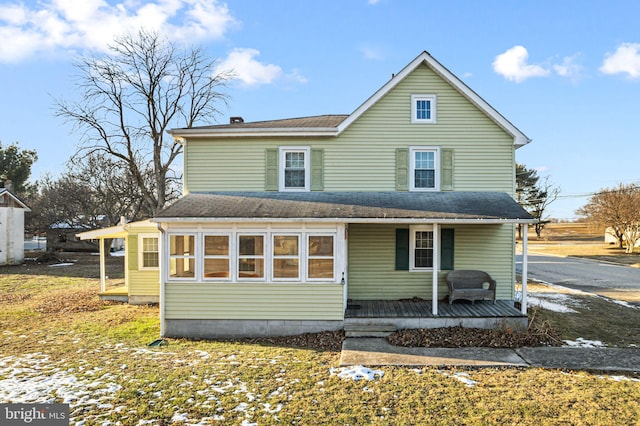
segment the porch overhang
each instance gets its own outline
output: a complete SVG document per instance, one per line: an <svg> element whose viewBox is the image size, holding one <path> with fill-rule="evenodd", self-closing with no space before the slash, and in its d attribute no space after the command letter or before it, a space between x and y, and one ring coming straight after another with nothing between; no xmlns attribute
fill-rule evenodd
<svg viewBox="0 0 640 426"><path fill-rule="evenodd" d="M507 193L500 192L223 192L189 193L158 213L151 221L165 224L178 223L186 224L207 223L336 223L344 224L367 223L390 224L433 224L434 239L434 259L432 279L432 315L438 315L438 308L439 234L441 226L447 224L484 225L523 224L526 232L528 225L538 222ZM522 313L526 315L526 265L523 272L523 290ZM526 264L527 241L525 237L523 249Z"/></svg>
<svg viewBox="0 0 640 426"><path fill-rule="evenodd" d="M209 193L189 193L156 215L151 221L156 222L316 222L351 223L388 223L479 224L535 223L535 219L527 212L507 193L495 192L213 192Z"/></svg>

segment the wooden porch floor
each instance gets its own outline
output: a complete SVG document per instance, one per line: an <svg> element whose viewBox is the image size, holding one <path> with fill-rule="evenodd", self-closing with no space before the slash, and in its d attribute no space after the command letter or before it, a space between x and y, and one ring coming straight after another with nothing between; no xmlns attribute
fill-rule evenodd
<svg viewBox="0 0 640 426"><path fill-rule="evenodd" d="M485 318L526 317L508 301L496 301L495 305L492 301L477 301L473 304L465 301L456 301L451 305L447 302L439 302L438 307L438 316L433 316L432 311L432 304L431 300L419 301L377 300L350 300L345 313L345 318L439 318Z"/></svg>

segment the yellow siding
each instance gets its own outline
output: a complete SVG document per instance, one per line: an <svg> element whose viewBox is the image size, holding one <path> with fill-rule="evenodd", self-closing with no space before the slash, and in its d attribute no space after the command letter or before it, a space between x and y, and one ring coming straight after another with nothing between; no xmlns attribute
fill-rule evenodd
<svg viewBox="0 0 640 426"><path fill-rule="evenodd" d="M503 225L468 225L456 227L455 244L455 269L478 269L489 273L497 282L497 299L513 300L513 284L515 280L515 272L514 268L515 256L514 244L515 238L515 227L511 224Z"/></svg>
<svg viewBox="0 0 640 426"><path fill-rule="evenodd" d="M349 250L348 297L353 299L382 300L409 298L416 296L426 299L432 299L432 274L427 272L395 271L395 228L404 226L384 225L352 224L349 227ZM454 269L478 269L488 272L497 282L497 298L511 300L514 277L513 263L514 259L513 243L514 233L514 225L457 225L455 229L455 238ZM448 293L445 279L446 271L439 273L438 299L444 298Z"/></svg>
<svg viewBox="0 0 640 426"><path fill-rule="evenodd" d="M145 234L160 235L156 226L137 226L132 224L128 230L127 247L128 271L128 287L130 296L159 296L160 292L159 285L159 269L155 269L138 270L139 257L138 248L138 235Z"/></svg>
<svg viewBox="0 0 640 426"><path fill-rule="evenodd" d="M513 139L481 111L426 66L422 65L365 113L337 138L247 138L243 139L189 140L185 149L185 189L191 192L207 191L264 190L265 180L265 149L283 146L310 146L324 150L324 191L395 191L395 149L412 146L438 146L454 149L454 191L498 191L514 194L514 152ZM437 124L414 124L410 122L411 94L437 94Z"/></svg>
<svg viewBox="0 0 640 426"><path fill-rule="evenodd" d="M343 320L343 285L287 284L257 284L235 283L228 284L212 283L166 283L165 288L165 319L223 319L317 320Z"/></svg>

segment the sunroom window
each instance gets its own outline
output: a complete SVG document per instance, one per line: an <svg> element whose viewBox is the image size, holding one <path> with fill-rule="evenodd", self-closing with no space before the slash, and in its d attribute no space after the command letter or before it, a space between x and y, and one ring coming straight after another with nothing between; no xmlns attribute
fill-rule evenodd
<svg viewBox="0 0 640 426"><path fill-rule="evenodd" d="M315 279L322 280L334 280L334 237L331 235L310 235L308 238L308 277L311 281Z"/></svg>
<svg viewBox="0 0 640 426"><path fill-rule="evenodd" d="M173 278L195 278L195 235L178 235L174 234L170 235L169 268L169 275Z"/></svg>
<svg viewBox="0 0 640 426"><path fill-rule="evenodd" d="M275 280L284 279L289 279L298 280L300 276L300 258L299 235L273 235L273 259L272 263L273 271L273 277Z"/></svg>
<svg viewBox="0 0 640 426"><path fill-rule="evenodd" d="M264 271L265 258L264 251L264 235L239 235L238 240L238 279L264 279L265 276Z"/></svg>
<svg viewBox="0 0 640 426"><path fill-rule="evenodd" d="M228 279L230 275L229 239L229 235L204 235L204 279Z"/></svg>

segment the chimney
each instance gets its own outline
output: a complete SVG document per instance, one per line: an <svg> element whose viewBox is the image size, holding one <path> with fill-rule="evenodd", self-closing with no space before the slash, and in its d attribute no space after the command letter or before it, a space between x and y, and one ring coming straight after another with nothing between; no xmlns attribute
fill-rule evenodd
<svg viewBox="0 0 640 426"><path fill-rule="evenodd" d="M14 187L13 183L10 179L6 179L4 183L4 188L8 191L12 193L14 192Z"/></svg>
<svg viewBox="0 0 640 426"><path fill-rule="evenodd" d="M240 116L233 116L235 117L230 117L230 124L240 124L244 123L244 119Z"/></svg>

